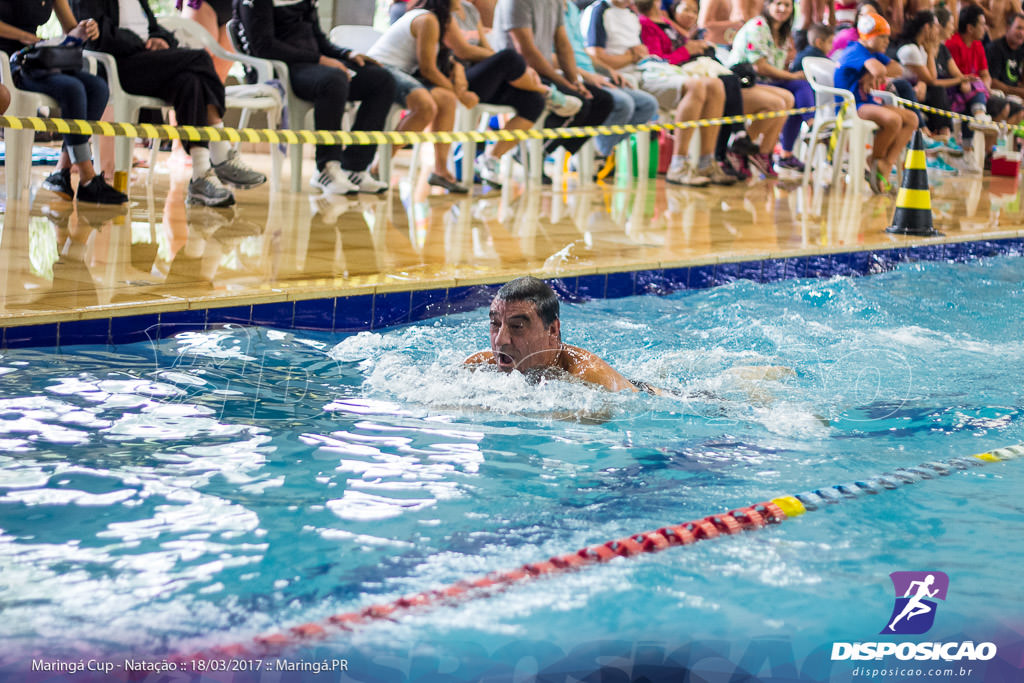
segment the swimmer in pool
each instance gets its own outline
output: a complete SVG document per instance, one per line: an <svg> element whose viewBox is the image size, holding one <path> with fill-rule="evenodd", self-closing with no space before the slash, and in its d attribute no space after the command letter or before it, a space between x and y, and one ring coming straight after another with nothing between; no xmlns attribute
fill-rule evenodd
<svg viewBox="0 0 1024 683"><path fill-rule="evenodd" d="M506 283L497 292L489 309L491 349L474 353L464 363L469 366L495 366L505 374L516 370L533 379L550 378L574 378L616 392L643 392L660 396L671 396L675 394L638 380L629 380L592 352L561 342L558 296L544 281L530 275ZM794 373L788 368L770 366L766 367L736 367L727 372L740 379L749 380L777 379Z"/></svg>
<svg viewBox="0 0 1024 683"><path fill-rule="evenodd" d="M565 377L578 379L614 392L643 390L657 395L661 391L642 382L631 382L593 352L563 343L561 339L558 296L544 281L531 276L518 278L503 285L493 299L490 309L490 350L478 351L465 361L465 365L476 366L493 365L506 374L515 370L535 379Z"/></svg>

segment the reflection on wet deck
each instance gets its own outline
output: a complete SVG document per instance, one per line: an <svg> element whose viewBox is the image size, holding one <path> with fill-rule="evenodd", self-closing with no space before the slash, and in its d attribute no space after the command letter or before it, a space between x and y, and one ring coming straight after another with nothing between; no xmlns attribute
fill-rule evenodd
<svg viewBox="0 0 1024 683"><path fill-rule="evenodd" d="M147 185L147 170L134 179L131 205L121 208L75 206L38 187L48 168L33 169L33 196L5 207L0 245L0 326L4 326L309 299L354 294L440 288L501 281L522 273L557 277L884 248L913 244L1024 236L1020 186L1015 178L954 178L931 187L934 223L946 237L922 240L886 234L894 209L893 197L844 196L786 181L762 181L729 188L690 189L667 185L663 180L601 184L578 189L572 176L564 186L538 190L513 182L499 190L475 188L472 197L431 194L425 184L399 183L382 196L334 197L273 191L268 187L237 193L239 205L227 210L184 206L189 170L167 171L163 164Z"/></svg>

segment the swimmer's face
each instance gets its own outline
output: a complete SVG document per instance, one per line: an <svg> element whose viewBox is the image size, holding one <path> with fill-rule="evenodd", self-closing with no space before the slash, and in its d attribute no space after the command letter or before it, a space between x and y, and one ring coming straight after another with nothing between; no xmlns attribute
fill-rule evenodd
<svg viewBox="0 0 1024 683"><path fill-rule="evenodd" d="M515 370L522 372L535 368L548 367L554 365L561 347L560 334L560 321L556 319L549 325L544 325L532 301L507 301L495 298L490 309L490 334L491 350L499 369L506 373Z"/></svg>

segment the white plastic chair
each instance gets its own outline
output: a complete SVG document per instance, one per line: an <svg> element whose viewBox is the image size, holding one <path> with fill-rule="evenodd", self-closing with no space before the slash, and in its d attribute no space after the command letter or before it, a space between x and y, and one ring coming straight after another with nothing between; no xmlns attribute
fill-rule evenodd
<svg viewBox="0 0 1024 683"><path fill-rule="evenodd" d="M158 17L159 25L173 33L181 46L205 49L217 58L242 64L256 70L259 82L263 83L271 78L269 66L264 61L239 52L229 52L220 45L207 30L193 20L175 14ZM253 112L264 112L270 129L277 129L281 119L283 103L279 92L271 86L264 86L266 91L253 93L253 86L245 85L232 85L225 88L225 108L240 110L239 128L247 128ZM272 169L272 185L275 189L279 186L281 161L278 145L271 143Z"/></svg>
<svg viewBox="0 0 1024 683"><path fill-rule="evenodd" d="M836 188L841 177L844 154L848 161L850 186L853 191L860 192L863 187L867 153L870 148L877 125L858 116L854 96L849 90L834 88L834 74L838 64L826 58L806 57L803 62L804 72L816 96L814 120L810 131L806 157L803 161L805 165L804 182L808 182L815 166L815 151L823 145L827 149L829 137L834 129L837 113L837 96L847 105L832 162L832 187Z"/></svg>
<svg viewBox="0 0 1024 683"><path fill-rule="evenodd" d="M5 129L4 133L5 145L5 170L7 194L8 201L19 200L23 191L29 190L31 180L32 146L34 139L34 131L28 130ZM37 116L40 108L48 108L53 114L59 107L54 99L46 95L17 88L13 81L8 54L0 50L0 80L11 93L11 103L6 113L9 116L23 117L28 116Z"/></svg>
<svg viewBox="0 0 1024 683"><path fill-rule="evenodd" d="M358 53L366 54L376 41L381 37L382 33L371 26L359 25L339 25L332 28L329 35L330 42L338 46L350 49Z"/></svg>

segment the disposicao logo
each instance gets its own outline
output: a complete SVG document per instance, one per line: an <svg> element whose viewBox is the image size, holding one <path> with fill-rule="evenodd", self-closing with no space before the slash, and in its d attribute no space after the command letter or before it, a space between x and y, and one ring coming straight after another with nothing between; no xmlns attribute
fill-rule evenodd
<svg viewBox="0 0 1024 683"><path fill-rule="evenodd" d="M914 635L923 634L933 627L938 605L937 600L946 600L950 580L945 573L938 571L904 571L890 573L895 593L894 606L886 626L879 634L886 635ZM878 660L888 656L894 656L900 660L984 661L992 659L997 653L996 645L990 642L975 643L971 641L953 642L834 642L831 655L831 660Z"/></svg>
<svg viewBox="0 0 1024 683"><path fill-rule="evenodd" d="M896 595L894 607L886 627L879 633L905 635L926 633L933 625L937 607L936 599L945 601L949 585L949 577L942 571L901 571L890 573Z"/></svg>

